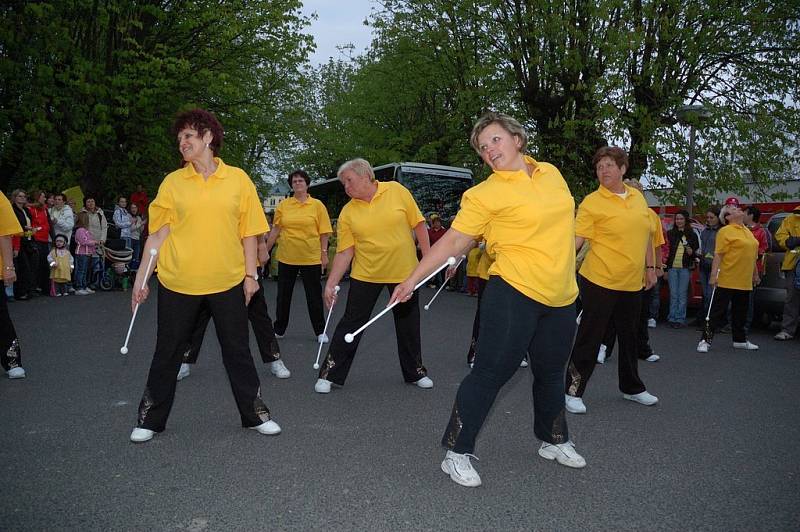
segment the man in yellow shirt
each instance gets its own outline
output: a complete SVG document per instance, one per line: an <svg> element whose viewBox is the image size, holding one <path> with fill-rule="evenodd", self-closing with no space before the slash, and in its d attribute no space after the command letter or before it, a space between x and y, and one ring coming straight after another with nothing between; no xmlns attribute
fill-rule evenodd
<svg viewBox="0 0 800 532"><path fill-rule="evenodd" d="M21 352L18 337L8 311L7 297L5 290L0 290L0 363L10 379L23 378L27 375L21 365ZM13 285L16 280L16 273L13 260L13 254L11 236L21 234L23 230L14 213L8 199L4 194L0 194L0 268L2 268L4 285L8 287Z"/></svg>
<svg viewBox="0 0 800 532"><path fill-rule="evenodd" d="M346 379L362 335L357 335L351 344L343 338L366 323L384 286L391 290L408 276L418 264L412 230L424 256L430 247L424 219L411 194L405 187L395 182L378 182L369 163L363 159L354 159L343 164L337 172L348 196L352 198L343 208L337 222L337 251L325 288L325 301L329 308L336 300L335 288L352 262L352 269L345 313L335 329L329 350L321 366L315 392L330 393L332 383L342 386ZM393 308L399 358L404 380L421 388L432 388L433 383L422 363L418 300L416 294L412 299Z"/></svg>

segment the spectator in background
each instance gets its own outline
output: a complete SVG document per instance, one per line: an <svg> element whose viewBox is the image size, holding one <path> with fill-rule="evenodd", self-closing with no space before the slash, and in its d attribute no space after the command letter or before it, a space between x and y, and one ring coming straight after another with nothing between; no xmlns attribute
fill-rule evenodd
<svg viewBox="0 0 800 532"><path fill-rule="evenodd" d="M76 230L74 239L76 244L75 259L76 266L74 279L76 291L75 295L88 295L94 293L94 290L89 287L88 284L91 273L90 269L95 252L97 242L88 228L89 224L89 213L86 211L82 211L78 214L75 226Z"/></svg>
<svg viewBox="0 0 800 532"><path fill-rule="evenodd" d="M654 296L651 299L649 310L649 318L647 322L647 328L656 328L660 309L660 304L661 284L664 277L664 265L663 262L657 265L657 274L660 273L657 277L656 284L653 289ZM661 224L662 237L665 243L660 247L661 257L668 257L670 250L666 230L662 219Z"/></svg>
<svg viewBox="0 0 800 532"><path fill-rule="evenodd" d="M86 212L87 216L88 224L87 228L91 234L95 244L105 244L108 224L103 210L96 205L96 201L94 195L86 195L83 201L84 207L81 212ZM96 252L91 260L87 274L87 285L91 293L97 287L93 285L93 273L101 267L100 262L103 259Z"/></svg>
<svg viewBox="0 0 800 532"><path fill-rule="evenodd" d="M35 283L35 270L38 259L37 249L32 236L34 231L32 216L27 206L27 194L22 189L17 189L12 192L12 209L23 231L21 235L14 235L12 239L14 266L16 270L16 281L14 285L14 298L18 300L28 300L33 294Z"/></svg>
<svg viewBox="0 0 800 532"><path fill-rule="evenodd" d="M50 277L54 285L54 290L53 294L57 297L66 296L69 294L68 290L74 268L74 260L67 247L67 236L58 233L55 238L55 246L48 255L48 262L50 270Z"/></svg>
<svg viewBox="0 0 800 532"><path fill-rule="evenodd" d="M774 338L781 341L792 339L797 329L800 312L800 288L798 288L798 257L800 257L800 205L794 207L792 213L784 219L775 235L775 239L780 247L786 251L781 267L786 279L786 297L783 310L783 316L781 326L781 330Z"/></svg>
<svg viewBox="0 0 800 532"><path fill-rule="evenodd" d="M132 259L130 265L130 269L134 271L138 270L141 257L141 238L146 219L141 216L139 212L138 204L132 202L130 206L131 225L130 230L131 247L133 251Z"/></svg>
<svg viewBox="0 0 800 532"><path fill-rule="evenodd" d="M120 232L120 238L124 240L126 248L131 248L131 229L132 221L131 216L127 209L127 199L123 196L119 196L113 215L113 221Z"/></svg>
<svg viewBox="0 0 800 532"><path fill-rule="evenodd" d="M766 253L769 249L769 236L766 230L758 223L760 219L761 213L757 207L751 205L744 209L744 225L749 228L758 242L758 255L756 267L759 279L763 279L765 271L765 261ZM747 315L745 323L745 332L749 333L753 318L755 288L750 293L748 305Z"/></svg>
<svg viewBox="0 0 800 532"><path fill-rule="evenodd" d="M61 234L67 238L69 244L75 222L75 215L71 207L66 204L66 196L62 193L58 193L53 196L54 204L49 210L53 231L56 235Z"/></svg>
<svg viewBox="0 0 800 532"><path fill-rule="evenodd" d="M135 204L137 206L139 213L146 214L149 202L148 196L142 184L137 184L136 191L130 195L130 200L131 206Z"/></svg>
<svg viewBox="0 0 800 532"><path fill-rule="evenodd" d="M432 213L430 216L430 228L427 230L431 247L445 234L446 231L443 227L440 216L436 213ZM428 286L435 289L442 285L445 279L445 272L440 270L434 278L434 281L429 284Z"/></svg>
<svg viewBox="0 0 800 532"><path fill-rule="evenodd" d="M690 224L688 211L680 210L675 214L673 227L667 233L667 239L669 243L669 253L666 262L670 299L668 322L672 328L679 328L685 326L688 291L691 271L696 266L695 257L699 248L699 243L696 235Z"/></svg>
<svg viewBox="0 0 800 532"><path fill-rule="evenodd" d="M31 194L28 204L28 209L32 216L32 224L34 228L40 228L33 232L33 243L37 250L37 261L34 267L34 277L35 287L38 292L47 295L50 293L50 269L48 263L47 257L50 250L50 242L54 239L55 235L52 231L52 226L47 208L47 197L46 193L40 190L34 190Z"/></svg>
<svg viewBox="0 0 800 532"><path fill-rule="evenodd" d="M708 312L711 293L711 287L709 283L709 279L711 275L712 262L714 257L717 232L720 228L720 208L713 206L707 209L705 213L706 226L701 233L700 238L700 249L702 254L700 258L699 269L699 274L703 296L703 304L702 311L698 316L698 325L702 327L704 319Z"/></svg>

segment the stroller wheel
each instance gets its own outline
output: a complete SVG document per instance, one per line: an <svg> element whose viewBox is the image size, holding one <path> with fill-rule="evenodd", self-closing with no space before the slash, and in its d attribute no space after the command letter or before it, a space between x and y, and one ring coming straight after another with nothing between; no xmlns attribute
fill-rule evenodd
<svg viewBox="0 0 800 532"><path fill-rule="evenodd" d="M114 282L113 275L110 269L104 271L100 281L100 288L105 291L112 290Z"/></svg>

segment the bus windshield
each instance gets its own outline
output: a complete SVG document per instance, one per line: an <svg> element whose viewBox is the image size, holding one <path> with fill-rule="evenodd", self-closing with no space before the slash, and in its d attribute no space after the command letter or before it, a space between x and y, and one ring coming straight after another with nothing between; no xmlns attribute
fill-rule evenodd
<svg viewBox="0 0 800 532"><path fill-rule="evenodd" d="M398 181L411 191L423 215L434 212L438 213L443 220L448 221L456 214L459 208L462 194L473 184L470 178L447 176L436 173L416 172L403 168Z"/></svg>

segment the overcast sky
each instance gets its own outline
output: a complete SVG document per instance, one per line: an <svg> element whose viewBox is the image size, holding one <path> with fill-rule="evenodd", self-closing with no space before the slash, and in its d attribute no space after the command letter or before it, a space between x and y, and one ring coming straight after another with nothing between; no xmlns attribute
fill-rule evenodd
<svg viewBox="0 0 800 532"><path fill-rule="evenodd" d="M368 17L373 3L369 0L304 0L303 12L308 15L314 12L319 16L306 31L313 36L317 47L316 51L311 57L311 63L315 65L327 62L330 57L339 58L339 53L336 46L351 43L355 46L355 54L363 52L371 42L371 28L363 25L363 21Z"/></svg>

